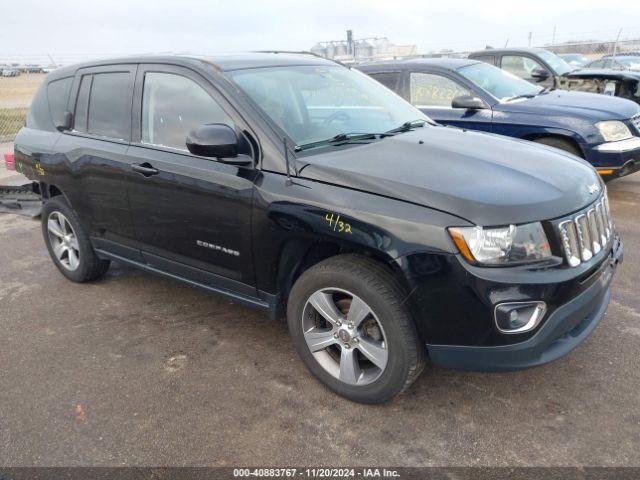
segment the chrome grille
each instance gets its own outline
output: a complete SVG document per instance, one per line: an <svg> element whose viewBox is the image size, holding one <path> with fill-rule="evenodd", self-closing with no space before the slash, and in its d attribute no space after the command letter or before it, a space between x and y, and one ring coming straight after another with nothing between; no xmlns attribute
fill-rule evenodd
<svg viewBox="0 0 640 480"><path fill-rule="evenodd" d="M640 133L640 114L637 115L631 118L632 123L634 124L639 133Z"/></svg>
<svg viewBox="0 0 640 480"><path fill-rule="evenodd" d="M613 234L613 224L610 213L608 199L605 193L597 202L586 209L563 220L558 225L560 238L564 254L569 266L575 267L597 255L607 244Z"/></svg>

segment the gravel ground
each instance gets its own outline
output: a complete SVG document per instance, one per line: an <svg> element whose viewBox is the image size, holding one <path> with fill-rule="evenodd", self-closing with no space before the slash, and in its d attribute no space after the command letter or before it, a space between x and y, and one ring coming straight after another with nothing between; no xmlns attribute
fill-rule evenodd
<svg viewBox="0 0 640 480"><path fill-rule="evenodd" d="M609 185L613 214L625 242L625 261L615 276L612 302L604 321L581 347L553 364L523 372L500 374L461 373L430 366L409 391L388 405L371 407L351 403L329 392L311 377L293 350L284 325L214 295L116 264L101 281L79 285L63 279L47 256L37 221L13 215L0 215L0 396L0 465L254 465L382 465L409 466L432 465L640 466L640 299L638 295L640 254L640 173Z"/></svg>

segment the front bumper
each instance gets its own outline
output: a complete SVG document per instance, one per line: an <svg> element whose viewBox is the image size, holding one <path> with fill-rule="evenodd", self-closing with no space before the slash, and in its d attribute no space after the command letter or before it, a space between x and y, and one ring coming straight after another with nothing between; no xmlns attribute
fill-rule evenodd
<svg viewBox="0 0 640 480"><path fill-rule="evenodd" d="M625 176L640 170L640 137L634 137L630 139L616 142L611 142L598 145L592 148L590 152L585 152L588 160L597 170L600 175L606 179L611 179Z"/></svg>
<svg viewBox="0 0 640 480"><path fill-rule="evenodd" d="M594 274L596 278L591 285L576 296L553 311L535 335L525 341L513 344L493 346L427 345L428 354L434 364L457 369L475 371L510 371L534 367L551 362L567 354L585 340L596 327L605 314L611 294L611 280L618 263L622 262L623 246L619 241Z"/></svg>
<svg viewBox="0 0 640 480"><path fill-rule="evenodd" d="M637 159L631 159L624 163L622 167L616 168L597 168L598 173L602 176L605 181L607 181L611 179L618 178L629 175L636 172L640 170L640 154Z"/></svg>

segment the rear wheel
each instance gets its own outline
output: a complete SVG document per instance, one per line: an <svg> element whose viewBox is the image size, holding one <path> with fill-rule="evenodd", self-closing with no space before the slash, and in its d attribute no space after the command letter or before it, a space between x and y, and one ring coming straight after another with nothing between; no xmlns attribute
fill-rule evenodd
<svg viewBox="0 0 640 480"><path fill-rule="evenodd" d="M97 257L90 242L87 234L76 217L75 213L62 196L57 196L48 200L44 205L41 216L43 236L51 257L61 273L74 282L82 282L94 279L102 275L108 270L110 262Z"/></svg>
<svg viewBox="0 0 640 480"><path fill-rule="evenodd" d="M357 255L343 255L326 260L306 271L294 285L288 303L287 317L289 329L296 349L311 372L335 392L352 400L364 403L381 403L402 392L417 378L424 365L424 346L420 343L412 320L404 302L406 294L389 271L377 262Z"/></svg>
<svg viewBox="0 0 640 480"><path fill-rule="evenodd" d="M580 149L572 142L568 140L562 138L554 137L542 137L534 140L535 142L543 144L563 150L573 154L579 157L583 158L583 155Z"/></svg>

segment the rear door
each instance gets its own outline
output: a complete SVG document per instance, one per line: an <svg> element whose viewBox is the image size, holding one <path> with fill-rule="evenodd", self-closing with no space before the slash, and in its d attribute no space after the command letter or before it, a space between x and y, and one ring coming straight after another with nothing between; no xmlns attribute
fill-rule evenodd
<svg viewBox="0 0 640 480"><path fill-rule="evenodd" d="M492 111L489 107L485 109L473 110L462 108L452 108L452 102L455 97L466 95L471 96L479 96L459 80L441 72L429 71L414 71L409 73L409 99L411 103L431 118L442 124L485 131L491 131L492 125Z"/></svg>
<svg viewBox="0 0 640 480"><path fill-rule="evenodd" d="M254 178L259 173L254 166L235 166L215 159L192 155L186 148L186 138L191 130L208 123L223 123L235 128L242 139L241 118L213 85L198 74L182 67L165 65L141 65L136 80L134 107L134 138L129 154L132 165L128 175L128 189L136 237L147 263L160 269L202 282L255 296L251 242L251 210Z"/></svg>
<svg viewBox="0 0 640 480"><path fill-rule="evenodd" d="M88 228L98 247L105 248L127 256L137 256L137 251L128 249L135 241L126 188L126 174L130 170L127 151L131 136L131 117L132 97L136 65L111 65L79 70L76 75L69 104L74 116L73 129L64 133L55 148L67 157L74 183L78 186L79 200L73 205L83 222Z"/></svg>

